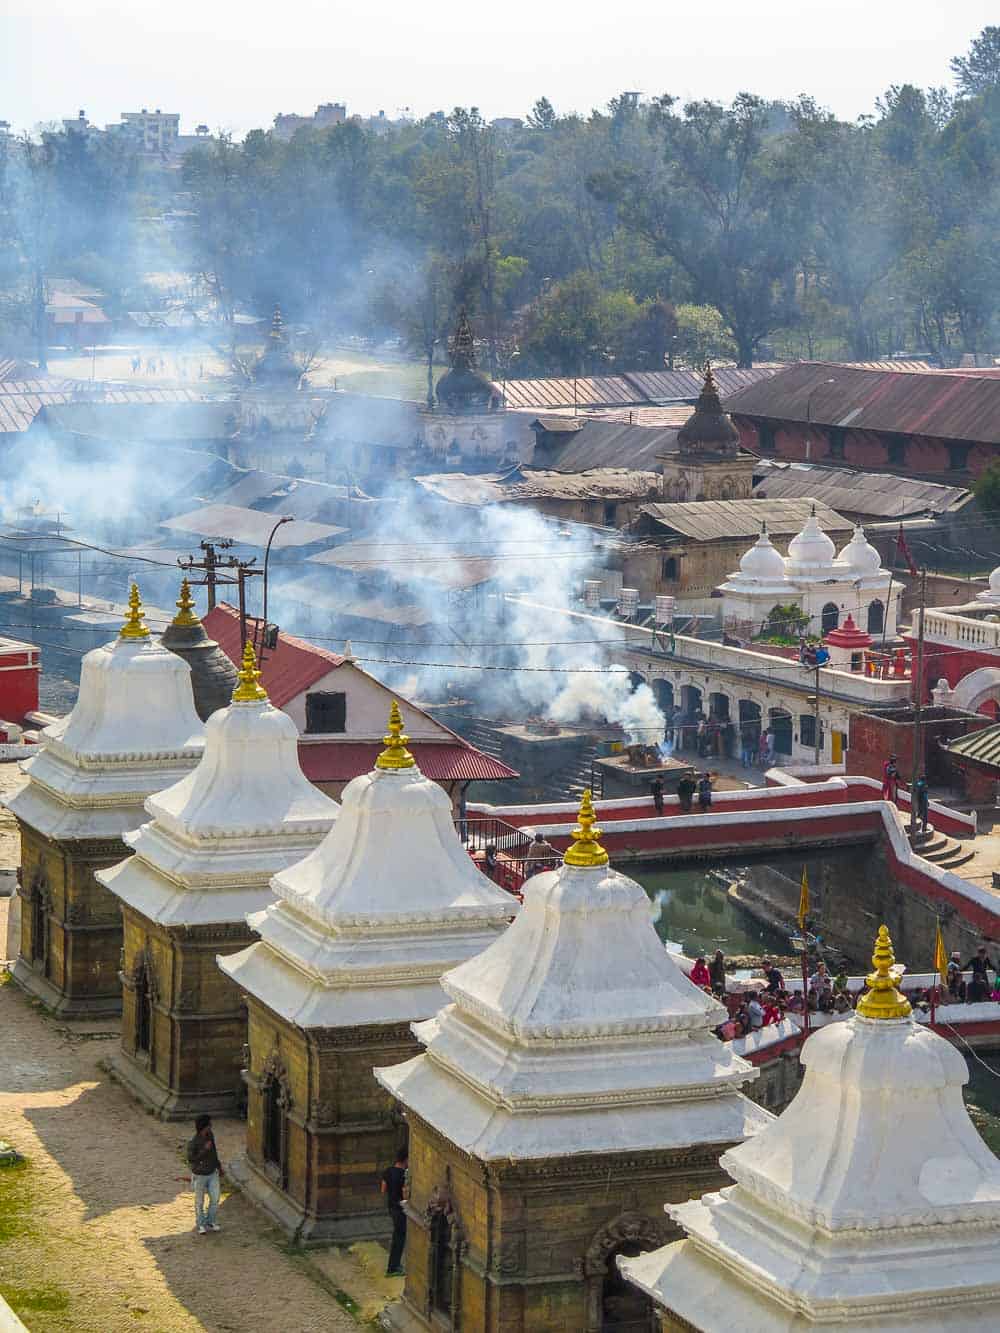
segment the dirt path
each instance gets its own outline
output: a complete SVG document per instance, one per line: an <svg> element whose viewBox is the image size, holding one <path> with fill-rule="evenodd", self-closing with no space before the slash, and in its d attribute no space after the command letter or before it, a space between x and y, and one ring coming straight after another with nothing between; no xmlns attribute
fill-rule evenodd
<svg viewBox="0 0 1000 1333"><path fill-rule="evenodd" d="M34 1333L114 1333L145 1328L152 1333L356 1333L358 1324L238 1193L224 1196L219 1215L222 1234L200 1237L194 1232L191 1189L176 1179L186 1171L179 1151L189 1131L186 1125L164 1124L145 1114L97 1068L109 1041L79 1038L41 1015L9 981L0 986L0 1134L28 1158L23 1167L0 1169L0 1291ZM236 1153L244 1127L235 1121L218 1121L215 1127L223 1159Z"/></svg>

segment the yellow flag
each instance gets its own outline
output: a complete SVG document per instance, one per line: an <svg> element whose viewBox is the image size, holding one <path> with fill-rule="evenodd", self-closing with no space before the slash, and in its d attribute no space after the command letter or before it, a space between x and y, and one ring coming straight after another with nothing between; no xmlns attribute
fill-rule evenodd
<svg viewBox="0 0 1000 1333"><path fill-rule="evenodd" d="M936 929L936 935L934 959L934 966L940 977L942 984L947 985L949 960L946 952L939 922Z"/></svg>
<svg viewBox="0 0 1000 1333"><path fill-rule="evenodd" d="M803 864L801 883L800 900L798 914L798 921L800 930L805 930L806 923L810 910L809 889L807 873L807 868Z"/></svg>

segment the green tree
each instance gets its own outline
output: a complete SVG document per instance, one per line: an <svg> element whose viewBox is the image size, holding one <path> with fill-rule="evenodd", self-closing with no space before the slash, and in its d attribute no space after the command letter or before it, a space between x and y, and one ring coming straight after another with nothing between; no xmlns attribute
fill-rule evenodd
<svg viewBox="0 0 1000 1333"><path fill-rule="evenodd" d="M951 59L950 66L961 96L975 97L1000 87L1000 26L986 26L972 42L968 55Z"/></svg>

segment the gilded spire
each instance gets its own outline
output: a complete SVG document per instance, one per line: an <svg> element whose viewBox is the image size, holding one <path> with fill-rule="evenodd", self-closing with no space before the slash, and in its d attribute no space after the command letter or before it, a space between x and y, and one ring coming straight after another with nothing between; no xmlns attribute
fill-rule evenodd
<svg viewBox="0 0 1000 1333"><path fill-rule="evenodd" d="M178 613L174 618L172 623L176 626L186 627L199 624L200 620L195 611L195 604L191 595L189 582L185 576L182 580L179 599L175 603Z"/></svg>
<svg viewBox="0 0 1000 1333"><path fill-rule="evenodd" d="M237 684L233 694L233 703L265 701L269 698L267 693L260 683L261 673L257 666L257 661L252 643L248 640L244 648L242 666L238 673Z"/></svg>
<svg viewBox="0 0 1000 1333"><path fill-rule="evenodd" d="M473 332L466 311L462 308L450 348L450 359L453 369L475 370L476 366L475 345Z"/></svg>
<svg viewBox="0 0 1000 1333"><path fill-rule="evenodd" d="M387 735L383 737L386 748L381 752L376 761L376 767L385 770L400 770L415 767L415 760L406 747L409 737L403 733L403 722L398 704L394 699L391 705Z"/></svg>
<svg viewBox="0 0 1000 1333"><path fill-rule="evenodd" d="M284 341L284 332L283 319L281 314L280 307L276 305L272 319L272 325L270 333L270 337L276 341Z"/></svg>
<svg viewBox="0 0 1000 1333"><path fill-rule="evenodd" d="M896 960L887 927L883 924L879 929L872 959L874 972L866 977L868 989L857 1005L857 1013L869 1019L896 1019L908 1016L911 1012L911 1004L896 987L896 980L890 972Z"/></svg>
<svg viewBox="0 0 1000 1333"><path fill-rule="evenodd" d="M590 789L584 791L578 816L578 824L572 831L573 842L564 855L564 864L576 867L594 867L608 864L609 858L607 852L600 843L601 830L595 824L596 819Z"/></svg>
<svg viewBox="0 0 1000 1333"><path fill-rule="evenodd" d="M120 638L126 640L140 640L149 639L150 632L142 617L143 609L137 584L133 582L130 587L128 603L128 612L124 623L120 631Z"/></svg>

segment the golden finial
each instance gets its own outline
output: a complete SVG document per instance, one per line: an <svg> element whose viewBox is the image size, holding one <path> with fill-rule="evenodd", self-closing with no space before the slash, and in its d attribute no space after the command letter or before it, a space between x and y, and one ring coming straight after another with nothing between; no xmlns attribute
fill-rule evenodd
<svg viewBox="0 0 1000 1333"><path fill-rule="evenodd" d="M890 973L896 961L887 927L883 924L879 929L872 960L875 971L866 978L868 989L857 1005L857 1013L869 1019L897 1019L911 1014L911 1004L896 987L896 978Z"/></svg>
<svg viewBox="0 0 1000 1333"><path fill-rule="evenodd" d="M416 762L406 746L410 738L402 732L403 724L398 702L392 700L387 734L383 737L386 747L376 760L376 767L385 770L400 770L414 767Z"/></svg>
<svg viewBox="0 0 1000 1333"><path fill-rule="evenodd" d="M237 685L233 694L233 702L249 702L266 701L268 697L266 690L260 685L261 673L257 668L257 661L252 643L248 640L244 648L241 670L239 670Z"/></svg>
<svg viewBox="0 0 1000 1333"><path fill-rule="evenodd" d="M128 604L128 612L119 637L126 640L141 640L150 638L150 632L142 617L143 610L138 587L136 583L131 583Z"/></svg>
<svg viewBox="0 0 1000 1333"><path fill-rule="evenodd" d="M590 789L584 791L578 816L578 824L572 831L573 842L564 855L564 864L576 867L594 867L608 864L609 858L607 852L600 843L601 829L596 826L596 818Z"/></svg>
<svg viewBox="0 0 1000 1333"><path fill-rule="evenodd" d="M195 611L195 604L190 592L189 581L185 576L181 584L180 597L175 603L178 609L178 613L174 618L172 623L176 626L191 626L199 624L200 620Z"/></svg>

